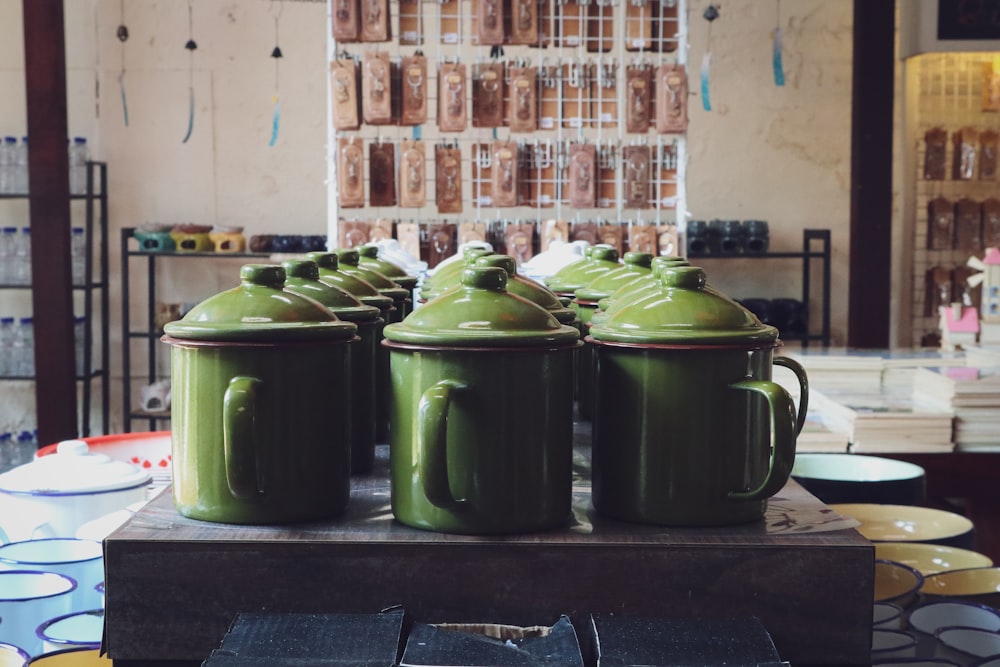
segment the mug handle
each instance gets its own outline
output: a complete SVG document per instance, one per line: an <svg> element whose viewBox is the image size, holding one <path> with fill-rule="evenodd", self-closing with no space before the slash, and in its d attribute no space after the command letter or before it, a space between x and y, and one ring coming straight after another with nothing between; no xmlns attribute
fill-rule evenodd
<svg viewBox="0 0 1000 667"><path fill-rule="evenodd" d="M806 419L809 402L809 385L807 375L803 366L795 360L787 357L776 357L772 360L774 365L787 368L795 374L800 386L799 403L796 422L796 435L800 434Z"/></svg>
<svg viewBox="0 0 1000 667"><path fill-rule="evenodd" d="M223 398L223 441L227 483L233 498L246 500L263 493L258 484L257 451L254 435L254 421L256 413L256 393L262 381L257 378L242 376L234 376L230 381Z"/></svg>
<svg viewBox="0 0 1000 667"><path fill-rule="evenodd" d="M769 405L771 416L771 457L768 472L764 480L758 488L748 491L730 491L726 498L736 501L747 501L764 500L774 495L783 488L787 481L794 463L796 435L796 413L791 397L780 385L771 381L759 380L746 380L732 384L731 388L755 392L765 397Z"/></svg>
<svg viewBox="0 0 1000 667"><path fill-rule="evenodd" d="M447 419L453 393L465 390L467 386L451 380L444 380L436 383L423 392L418 407L417 441L416 445L420 479L424 493L432 504L443 509L460 507L468 501L454 498L449 481L447 455Z"/></svg>

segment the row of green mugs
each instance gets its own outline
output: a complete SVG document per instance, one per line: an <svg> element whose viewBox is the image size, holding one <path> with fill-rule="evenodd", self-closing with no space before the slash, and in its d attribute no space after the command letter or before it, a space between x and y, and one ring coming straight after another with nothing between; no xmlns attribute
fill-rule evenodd
<svg viewBox="0 0 1000 667"><path fill-rule="evenodd" d="M482 265L463 271L463 284L385 329L391 369L391 477L393 510L398 520L424 528L460 532L520 532L558 525L569 518L572 447L572 373L578 330L561 323L552 313L508 292L506 270ZM799 419L782 389L770 381L771 351L777 341L765 327L762 335L742 331L723 347L689 342L662 356L660 346L646 346L646 360L625 363L636 345L610 340L596 368L602 377L594 424L594 500L597 510L618 518L656 523L701 524L751 520L762 515L764 502L786 481ZM188 387L175 414L175 451L175 475L175 500L182 512L197 518L243 523L297 520L337 514L346 502L349 477L328 478L345 465L341 454L332 455L330 419L339 414L349 423L349 396L342 392L346 370L334 350L345 347L346 335L327 335L322 348L302 352L309 324L264 349L218 344L190 340L190 331L174 342L175 383ZM243 430L252 445L233 460L234 437L213 433L227 404L238 414L252 410L257 396L290 396L274 414ZM610 428L622 436L608 436L605 431L627 404L615 405L617 397L637 397L635 417ZM677 418L661 420L652 432L627 432L629 426L669 412ZM703 281L661 287L704 295ZM327 501L274 502L285 493L299 497L317 494ZM251 382L271 372L280 391L263 391L269 381ZM294 456L275 443L296 443ZM189 498L177 488L197 488ZM304 458L324 465L301 465ZM300 408L302 419L290 418Z"/></svg>

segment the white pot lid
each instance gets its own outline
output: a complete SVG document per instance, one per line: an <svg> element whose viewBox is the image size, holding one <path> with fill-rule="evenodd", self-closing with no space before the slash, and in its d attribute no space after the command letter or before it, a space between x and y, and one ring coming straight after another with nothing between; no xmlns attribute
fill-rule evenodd
<svg viewBox="0 0 1000 667"><path fill-rule="evenodd" d="M69 440L58 443L55 453L43 456L0 475L0 492L11 494L39 496L83 495L124 490L147 486L151 479L149 473L129 463L112 459L106 455L90 452L87 442L80 440Z"/></svg>

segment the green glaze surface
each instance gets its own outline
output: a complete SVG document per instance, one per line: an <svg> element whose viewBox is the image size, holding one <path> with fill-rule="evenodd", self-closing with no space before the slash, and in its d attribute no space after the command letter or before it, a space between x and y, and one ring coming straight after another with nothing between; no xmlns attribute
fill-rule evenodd
<svg viewBox="0 0 1000 667"><path fill-rule="evenodd" d="M562 324L573 324L576 319L576 313L573 309L566 307L555 294L541 283L518 274L514 257L507 255L494 254L480 257L475 261L474 266L495 266L503 269L507 272L508 278L506 288L508 292L526 299L540 306L552 314Z"/></svg>
<svg viewBox="0 0 1000 667"><path fill-rule="evenodd" d="M474 534L505 534L540 530L565 525L571 514L572 446L573 433L572 390L573 344L552 348L529 347L501 350L418 347L387 343L390 347L393 392L390 440L390 475L392 512L399 521L413 527L444 532Z"/></svg>
<svg viewBox="0 0 1000 667"><path fill-rule="evenodd" d="M360 265L360 256L357 250L351 249L339 249L332 251L338 256L339 269L344 272L366 281L376 288L381 295L386 296L392 299L396 310L390 313L389 322L400 321L409 310L407 301L412 299L412 293L378 271Z"/></svg>
<svg viewBox="0 0 1000 667"><path fill-rule="evenodd" d="M659 277L664 269L673 266L689 266L689 262L683 258L672 256L658 256L652 258L650 272L634 281L620 287L608 297L603 298L598 301L598 310L604 313L615 310L615 304L620 301L633 298L650 288L657 288L659 284Z"/></svg>
<svg viewBox="0 0 1000 667"><path fill-rule="evenodd" d="M403 322L386 325L384 332L385 339L395 342L420 345L479 346L497 347L518 346L550 346L554 344L574 344L579 338L579 332L575 327L563 325L549 312L536 304L508 292L506 288L508 278L505 270L497 267L478 267L468 267L463 271L461 288L448 291L414 311Z"/></svg>
<svg viewBox="0 0 1000 667"><path fill-rule="evenodd" d="M462 257L439 267L424 279L420 292L421 300L428 301L437 297L442 293L461 283L461 276L465 268L474 264L478 258L494 254L490 248L475 246L470 246L462 249Z"/></svg>
<svg viewBox="0 0 1000 667"><path fill-rule="evenodd" d="M249 264L241 267L239 286L212 296L193 307L182 319L165 325L165 333L176 338L205 340L248 341L306 340L311 339L343 340L353 338L357 326L348 322L342 322L323 305L310 298L283 291L286 275L281 265Z"/></svg>
<svg viewBox="0 0 1000 667"><path fill-rule="evenodd" d="M777 329L763 324L747 309L714 289L706 288L704 271L700 267L679 266L662 269L659 287L643 290L642 294L617 308L590 328L590 335L598 340L625 343L647 343L693 345L773 345L778 337Z"/></svg>
<svg viewBox="0 0 1000 667"><path fill-rule="evenodd" d="M388 431L389 358L387 350L381 346L384 324L399 318L393 299L380 293L372 284L356 276L340 270L338 255L321 251L306 254L307 259L314 261L318 265L321 282L343 289L357 298L362 304L379 308L382 322L377 328L376 339L376 415L375 428L377 441L384 441Z"/></svg>
<svg viewBox="0 0 1000 667"><path fill-rule="evenodd" d="M586 286L576 290L575 295L577 302L592 302L595 309L599 300L608 297L621 288L650 275L653 256L651 253L637 252L627 252L624 257L624 263L620 267L604 273L597 277Z"/></svg>
<svg viewBox="0 0 1000 667"><path fill-rule="evenodd" d="M172 345L172 443L173 491L176 508L184 516L207 521L242 524L270 524L322 519L343 512L349 499L351 394L348 382L348 341L295 341L276 343L221 343L175 339L165 335L164 340Z"/></svg>
<svg viewBox="0 0 1000 667"><path fill-rule="evenodd" d="M359 264L364 267L372 269L384 275L404 288L411 289L416 286L419 279L406 273L405 269L394 263L379 257L379 248L375 245L364 245L357 248L359 256Z"/></svg>
<svg viewBox="0 0 1000 667"><path fill-rule="evenodd" d="M586 286L599 276L609 271L620 268L618 251L613 247L601 244L589 249L591 253L585 257L583 261L575 262L564 267L545 281L547 287L560 296L575 296L576 290Z"/></svg>
<svg viewBox="0 0 1000 667"><path fill-rule="evenodd" d="M348 382L352 399L350 427L351 453L351 473L369 473L374 465L376 438L375 428L376 410L376 346L383 324L378 308L361 304L357 299L345 291L319 281L319 272L317 264L310 260L286 260L282 265L287 275L285 290L310 297L323 304L341 319L354 322L358 328L358 340L349 347L349 371ZM334 383L340 379L331 379Z"/></svg>
<svg viewBox="0 0 1000 667"><path fill-rule="evenodd" d="M663 525L694 526L732 524L762 519L768 498L782 488L794 463L796 416L790 396L771 380L772 349L753 351L715 347L678 348L596 344L593 431L593 503L599 513L622 520Z"/></svg>

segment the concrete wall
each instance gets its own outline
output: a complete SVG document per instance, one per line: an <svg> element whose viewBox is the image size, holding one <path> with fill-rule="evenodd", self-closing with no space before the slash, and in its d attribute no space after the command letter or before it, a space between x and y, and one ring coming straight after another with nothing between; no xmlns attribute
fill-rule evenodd
<svg viewBox="0 0 1000 667"><path fill-rule="evenodd" d="M326 5L322 2L254 0L196 0L190 3L197 50L192 54L183 47L189 36L188 3L181 0L129 0L123 4L130 37L123 45L115 35L120 18L121 0L74 0L66 3L69 132L89 138L94 158L108 162L110 175L112 374L121 377L120 348L119 229L152 222L244 225L246 235L277 232L321 234L326 232ZM850 0L787 0L778 4L756 0L727 0L711 29L701 16L707 1L691 0L689 29L691 86L687 198L690 218L760 218L770 220L774 250L798 250L803 228L830 228L834 243L833 333L840 344L846 335L852 9ZM0 135L25 133L21 0L0 0ZM711 281L734 296L799 296L800 268L796 261L705 260ZM195 302L235 283L233 263L177 262L161 263L159 294L163 302ZM280 10L280 44L285 57L280 62L281 131L276 146L268 147L275 87L275 18ZM779 20L784 33L785 87L774 86L771 63L771 32ZM711 49L711 112L703 111L698 93L698 66L708 45ZM188 124L189 89L193 85L195 100L194 128L188 143L182 143ZM123 62L130 124L125 125L118 81ZM133 280L134 310L144 303L143 280ZM115 384L111 405L117 415L121 401ZM121 429L116 416L109 430Z"/></svg>

